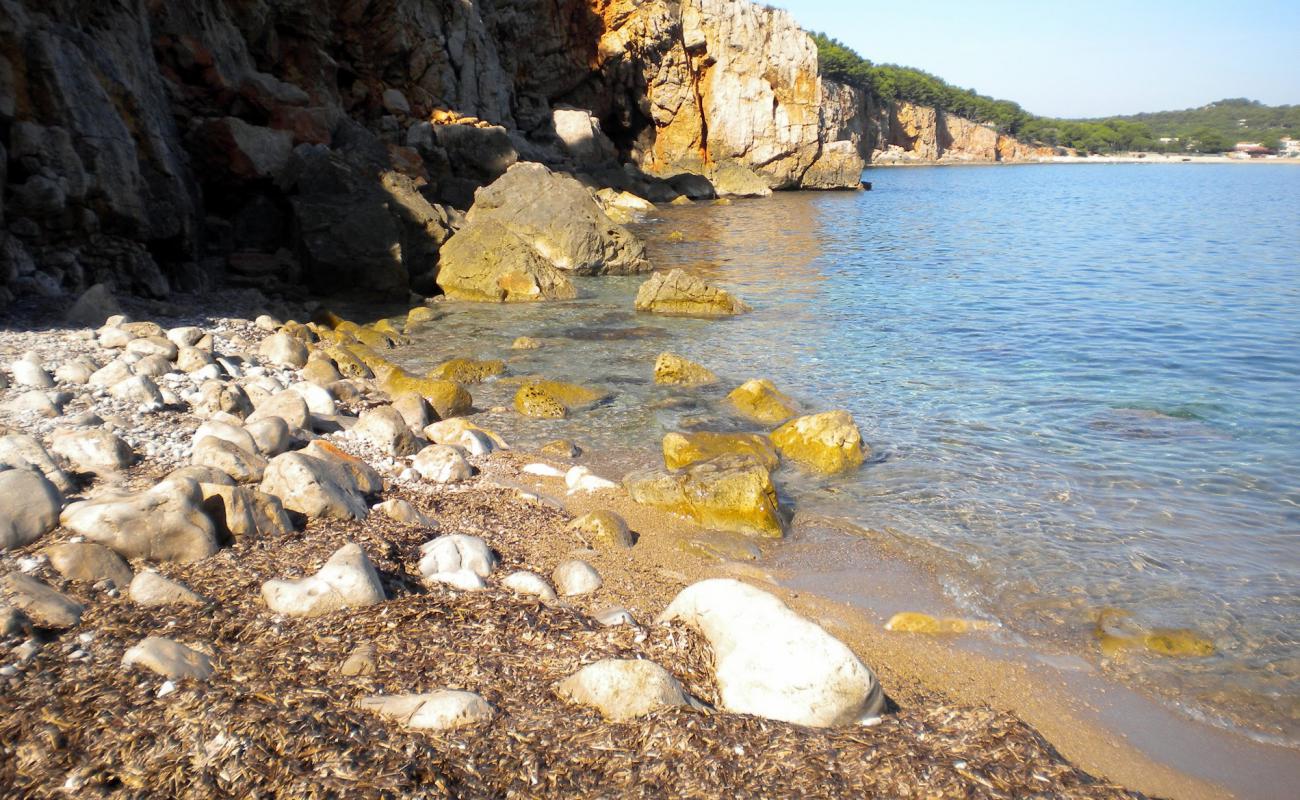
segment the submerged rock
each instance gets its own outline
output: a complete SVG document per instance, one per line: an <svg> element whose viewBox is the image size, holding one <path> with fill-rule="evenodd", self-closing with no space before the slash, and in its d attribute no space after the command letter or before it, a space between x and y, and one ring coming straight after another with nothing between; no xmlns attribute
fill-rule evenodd
<svg viewBox="0 0 1300 800"><path fill-rule="evenodd" d="M618 722L628 721L663 708L692 705L692 701L676 678L661 666L651 661L626 659L605 659L586 666L556 686L556 693L568 702L596 708L606 720Z"/></svg>
<svg viewBox="0 0 1300 800"><path fill-rule="evenodd" d="M570 412L588 409L607 400L612 396L609 392L560 381L538 380L523 384L516 393L514 400L515 409L523 415L538 418L565 418Z"/></svg>
<svg viewBox="0 0 1300 800"><path fill-rule="evenodd" d="M662 444L663 455L666 467L671 470L679 469L698 463L729 455L749 457L770 471L776 469L780 461L772 443L765 435L748 433L673 432L665 435Z"/></svg>
<svg viewBox="0 0 1300 800"><path fill-rule="evenodd" d="M845 411L833 411L795 418L772 432L771 440L783 457L819 474L833 474L858 468L865 458L861 436L850 414Z"/></svg>
<svg viewBox="0 0 1300 800"><path fill-rule="evenodd" d="M727 399L740 414L754 421L768 425L780 424L798 413L793 400L778 390L772 382L766 379L754 379L746 382L728 394Z"/></svg>
<svg viewBox="0 0 1300 800"><path fill-rule="evenodd" d="M722 707L731 712L751 714L817 728L858 723L879 716L884 707L884 694L874 674L849 648L818 626L798 615L773 595L733 579L711 579L694 584L681 591L659 618L659 622L682 621L703 635L713 649L716 678Z"/></svg>
<svg viewBox="0 0 1300 800"><path fill-rule="evenodd" d="M466 358L456 358L443 363L434 368L428 373L428 377L437 379L450 380L466 384L475 384L505 373L505 363L501 360L478 360Z"/></svg>
<svg viewBox="0 0 1300 800"><path fill-rule="evenodd" d="M747 304L723 290L707 284L702 280L679 269L674 269L667 273L656 272L638 290L635 301L635 307L638 311L672 315L712 317L737 315L752 310Z"/></svg>
<svg viewBox="0 0 1300 800"><path fill-rule="evenodd" d="M654 368L654 379L657 384L689 386L701 386L713 384L719 380L717 375L701 365L676 354L665 352L658 355Z"/></svg>
<svg viewBox="0 0 1300 800"><path fill-rule="evenodd" d="M627 475L623 482L633 500L641 504L690 517L704 527L740 532L765 537L780 538L785 528L778 508L777 494L768 470L748 456L726 456L692 465L680 471L644 470Z"/></svg>

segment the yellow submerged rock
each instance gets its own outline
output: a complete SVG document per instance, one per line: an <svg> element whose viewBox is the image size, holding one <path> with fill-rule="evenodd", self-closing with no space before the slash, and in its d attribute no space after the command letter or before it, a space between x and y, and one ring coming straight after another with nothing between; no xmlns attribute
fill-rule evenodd
<svg viewBox="0 0 1300 800"><path fill-rule="evenodd" d="M995 629L997 625L986 621L947 617L937 617L919 612L901 612L892 616L885 626L886 631L928 634L930 635L955 634Z"/></svg>
<svg viewBox="0 0 1300 800"><path fill-rule="evenodd" d="M424 398L434 410L441 420L467 413L472 409L472 397L465 387L453 381L414 377L410 375L399 367L390 364L376 371L377 381L381 389L392 398L404 392L412 392Z"/></svg>
<svg viewBox="0 0 1300 800"><path fill-rule="evenodd" d="M349 350L342 346L336 345L331 345L323 348L322 352L332 360L341 374L348 378L363 378L367 379L375 377L373 371L359 358Z"/></svg>
<svg viewBox="0 0 1300 800"><path fill-rule="evenodd" d="M408 333L415 327L426 324L434 320L436 315L433 309L427 306L418 306L409 310L404 324L404 330Z"/></svg>
<svg viewBox="0 0 1300 800"><path fill-rule="evenodd" d="M395 348L401 341L400 335L386 320L382 320L374 326L368 327L360 327L355 331L350 331L357 340L368 347L379 350ZM384 324L384 328L379 327Z"/></svg>
<svg viewBox="0 0 1300 800"><path fill-rule="evenodd" d="M478 360L466 358L457 358L445 362L430 370L428 377L437 379L452 380L466 384L475 384L505 372L505 363L501 360Z"/></svg>
<svg viewBox="0 0 1300 800"><path fill-rule="evenodd" d="M1097 611L1094 633L1103 656L1110 658L1120 657L1131 651L1143 651L1160 656L1190 658L1211 656L1217 651L1211 640L1187 628L1159 628L1143 629L1133 621L1131 613L1122 609L1105 608Z"/></svg>
<svg viewBox="0 0 1300 800"><path fill-rule="evenodd" d="M519 387L514 399L514 405L517 411L523 415L538 418L564 418L571 412L586 409L606 400L612 395L608 392L565 382L545 380L531 380Z"/></svg>
<svg viewBox="0 0 1300 800"><path fill-rule="evenodd" d="M703 366L676 354L665 352L657 357L654 369L654 379L657 384L689 386L701 386L715 383L719 380L717 375Z"/></svg>
<svg viewBox="0 0 1300 800"><path fill-rule="evenodd" d="M757 379L748 381L730 393L727 398L734 408L745 417L760 423L771 425L777 425L795 416L797 410L792 399L778 390L772 382L766 379Z"/></svg>
<svg viewBox="0 0 1300 800"><path fill-rule="evenodd" d="M527 350L538 349L541 347L541 343L534 339L526 336L520 336L515 339L512 344L512 349L521 350Z"/></svg>
<svg viewBox="0 0 1300 800"><path fill-rule="evenodd" d="M845 411L832 411L797 418L783 425L772 433L772 441L783 457L792 461L809 470L822 474L834 474L858 468L863 462L865 455L861 436L850 414Z"/></svg>
<svg viewBox="0 0 1300 800"><path fill-rule="evenodd" d="M632 473L624 478L624 485L635 502L692 518L702 526L718 530L739 532L766 538L780 538L784 531L784 522L779 512L777 495L768 470L750 457L726 456L697 464L675 472L647 470Z"/></svg>
<svg viewBox="0 0 1300 800"><path fill-rule="evenodd" d="M779 459L775 448L765 435L749 433L673 432L664 436L662 447L665 465L671 471L726 455L749 457L770 471L776 469L779 464Z"/></svg>
<svg viewBox="0 0 1300 800"><path fill-rule="evenodd" d="M634 303L636 311L670 315L705 317L718 317L742 314L752 310L746 303L724 290L706 283L697 276L680 269L673 269L668 272L655 272L639 287Z"/></svg>

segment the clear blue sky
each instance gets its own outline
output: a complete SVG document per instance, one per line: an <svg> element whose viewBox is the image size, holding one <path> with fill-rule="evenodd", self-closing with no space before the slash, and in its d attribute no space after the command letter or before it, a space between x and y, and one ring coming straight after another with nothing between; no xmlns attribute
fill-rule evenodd
<svg viewBox="0 0 1300 800"><path fill-rule="evenodd" d="M805 29L829 33L875 63L895 63L927 70L958 86L1016 102L1035 114L1065 117L1091 117L1196 107L1224 97L1248 97L1271 105L1300 103L1300 0L1258 0L1248 3L1158 0L1121 2L1106 0L1066 4L1004 0L934 0L919 4L903 0L766 0L769 4L790 10Z"/></svg>

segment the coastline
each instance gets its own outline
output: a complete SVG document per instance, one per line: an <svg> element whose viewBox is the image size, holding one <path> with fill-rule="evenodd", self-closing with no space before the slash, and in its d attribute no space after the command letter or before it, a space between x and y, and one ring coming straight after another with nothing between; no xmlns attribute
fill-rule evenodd
<svg viewBox="0 0 1300 800"><path fill-rule="evenodd" d="M1104 711L1070 700L1070 685L1043 667L1016 662L1015 654L983 651L979 636L953 639L883 632L883 612L862 606L861 600L792 582L791 571L717 556L729 552L728 538L710 535L687 520L634 504L622 488L577 496L565 494L563 481L524 474L521 468L538 460L566 468L585 459L558 460L519 451L500 451L471 459L481 473L470 484L435 486L400 479L393 459L348 437L327 437L386 473L385 499L406 499L441 522L442 531L482 534L507 562L549 573L548 566L568 558L587 559L601 573L606 586L595 598L571 602L577 613L592 613L610 603L623 604L638 621L651 621L684 585L713 576L735 577L777 593L793 607L850 645L879 675L900 719L951 709L949 716L973 715L969 733L1023 719L1077 768L1138 790L1176 798L1224 797L1224 788L1204 778L1249 750L1231 746L1227 733L1192 739L1192 747L1170 763L1143 751L1152 741L1107 727ZM406 586L414 579L402 574L406 551L428 536L378 518L332 531L311 521L303 534L295 534L269 551L257 541L236 544L241 559L252 558L254 573L229 575L230 555L192 567L163 566L163 571L230 607L209 624L165 614L142 627L156 628L162 618L192 634L196 626L218 635L218 628L235 624L246 629L264 626L265 611L246 598L250 580L309 570L344 536L367 542L378 553L389 587ZM69 662L52 641L37 655L34 667L58 686L58 675L76 675L79 687L112 672L124 643L118 614L140 626L141 619L96 590L52 577L48 564L36 566L37 573L86 601L92 625L105 624L106 631L82 644L91 654L85 662ZM126 425L121 433L150 455L105 486L144 489L169 469L187 462L188 435L201 420L186 413L165 413L163 426L153 415L117 421ZM880 542L865 542L879 556L881 586L906 587L902 601L908 607L941 613L946 610L933 578ZM32 347L51 360L96 350L89 331L30 325L31 333L0 333L0 356L6 363ZM592 510L615 510L640 537L632 551L592 550L584 547L564 528L569 517ZM251 322L256 309L247 308L241 318L215 321L195 308L171 307L161 303L146 304L147 314L168 324L197 324L220 331L226 346L254 351L265 334ZM66 531L2 556L7 569L37 554L53 540L67 540ZM680 670L700 669L687 654L665 652L653 625L649 655L676 659ZM487 613L482 605L459 606L456 592L434 591L438 603L448 603L471 616ZM14 742L35 732L26 725L34 721L10 714L10 733ZM621 648L636 647L627 628L609 629L609 640ZM204 692L184 684L177 696L191 707ZM219 647L235 648L234 640L218 646L219 665L236 661ZM59 420L36 424L36 434L48 433ZM393 730L380 720L365 722L373 730ZM332 669L318 653L312 670ZM504 602L500 590L491 592L491 603ZM1239 797L1268 797L1267 793L1240 792ZM480 517L487 509L500 516L493 521ZM156 687L156 682L144 681L145 696ZM1240 766L1244 773L1255 766L1248 758ZM890 592L879 592L878 601L889 602ZM402 609L403 595L388 603ZM7 702L19 702L19 692L11 692ZM239 301L223 301L228 308L239 308ZM164 317L157 311L188 312ZM1135 715L1149 720L1150 708ZM1185 768L1199 765L1199 776ZM302 688L313 692L311 679Z"/></svg>
<svg viewBox="0 0 1300 800"><path fill-rule="evenodd" d="M1300 165L1300 158L1274 158L1248 159L1206 155L1184 156L1150 153L1149 154L1121 156L1116 155L1080 157L1060 156L1041 158L1009 160L983 160L958 158L931 160L902 160L879 162L873 161L868 163L866 169L904 167L943 166L1007 166L1051 164L1192 164L1275 165L1279 164Z"/></svg>

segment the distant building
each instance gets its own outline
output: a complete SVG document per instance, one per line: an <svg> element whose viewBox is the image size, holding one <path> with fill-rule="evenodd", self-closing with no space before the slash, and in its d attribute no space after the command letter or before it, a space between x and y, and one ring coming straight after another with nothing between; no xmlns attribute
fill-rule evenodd
<svg viewBox="0 0 1300 800"><path fill-rule="evenodd" d="M1300 139L1296 139L1288 137L1285 137L1280 140L1280 145L1278 154L1284 157L1300 157Z"/></svg>
<svg viewBox="0 0 1300 800"><path fill-rule="evenodd" d="M1233 152L1251 158L1262 158L1270 154L1271 151L1257 142L1238 142L1234 147Z"/></svg>

